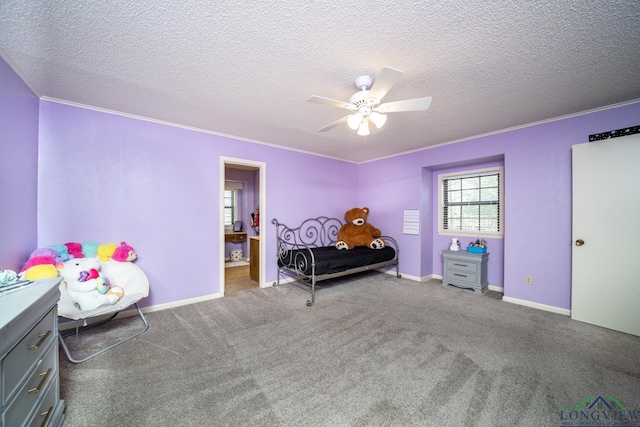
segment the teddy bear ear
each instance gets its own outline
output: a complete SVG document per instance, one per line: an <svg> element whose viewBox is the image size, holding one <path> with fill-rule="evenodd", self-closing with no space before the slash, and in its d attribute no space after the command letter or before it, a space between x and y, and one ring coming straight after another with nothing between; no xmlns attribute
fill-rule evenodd
<svg viewBox="0 0 640 427"><path fill-rule="evenodd" d="M363 207L362 210L366 213L368 214L369 212L369 208L367 207Z"/></svg>

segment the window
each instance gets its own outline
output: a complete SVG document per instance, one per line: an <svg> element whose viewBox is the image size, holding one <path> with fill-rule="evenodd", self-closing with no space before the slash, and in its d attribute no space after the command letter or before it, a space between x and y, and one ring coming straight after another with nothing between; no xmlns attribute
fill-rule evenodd
<svg viewBox="0 0 640 427"><path fill-rule="evenodd" d="M503 167L493 168L439 175L439 233L447 235L457 235L485 237L503 237Z"/></svg>
<svg viewBox="0 0 640 427"><path fill-rule="evenodd" d="M225 189L223 198L224 206L224 223L225 227L230 228L233 226L234 222L240 219L241 211L240 213L239 198L240 192L243 188L243 183L234 181L225 181Z"/></svg>
<svg viewBox="0 0 640 427"><path fill-rule="evenodd" d="M236 217L236 202L237 196L235 190L224 190L224 225L229 226L233 225Z"/></svg>

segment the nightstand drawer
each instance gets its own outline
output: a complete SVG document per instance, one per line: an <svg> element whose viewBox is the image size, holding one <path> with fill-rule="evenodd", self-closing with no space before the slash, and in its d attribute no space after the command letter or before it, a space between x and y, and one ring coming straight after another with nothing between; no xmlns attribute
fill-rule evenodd
<svg viewBox="0 0 640 427"><path fill-rule="evenodd" d="M459 282L471 284L475 284L477 280L477 275L474 273L469 273L461 271L447 270L446 272L445 279L452 280L456 282Z"/></svg>
<svg viewBox="0 0 640 427"><path fill-rule="evenodd" d="M47 352L40 364L36 368L17 394L15 398L9 405L5 412L5 425L10 426L16 426L21 425L25 421L40 398L50 387L51 383L57 381L57 368L56 364L57 356L57 346L54 344L49 347Z"/></svg>
<svg viewBox="0 0 640 427"><path fill-rule="evenodd" d="M477 268L478 264L476 263L469 262L458 260L452 260L448 259L450 260L446 260L446 266L445 270L455 270L464 272L477 273Z"/></svg>
<svg viewBox="0 0 640 427"><path fill-rule="evenodd" d="M25 376L32 368L35 362L41 358L51 342L56 338L56 310L51 310L9 353L2 362L3 396L3 403L5 403L22 381Z"/></svg>

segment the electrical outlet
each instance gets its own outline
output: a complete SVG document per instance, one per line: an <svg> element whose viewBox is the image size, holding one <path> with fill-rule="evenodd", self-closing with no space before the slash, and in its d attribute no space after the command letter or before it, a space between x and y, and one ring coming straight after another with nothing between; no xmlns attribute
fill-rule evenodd
<svg viewBox="0 0 640 427"><path fill-rule="evenodd" d="M532 276L525 276L525 284L530 285L532 285Z"/></svg>

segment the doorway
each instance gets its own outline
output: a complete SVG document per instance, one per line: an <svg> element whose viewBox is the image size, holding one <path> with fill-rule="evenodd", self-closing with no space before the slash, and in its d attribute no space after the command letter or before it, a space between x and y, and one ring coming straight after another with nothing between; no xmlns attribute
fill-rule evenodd
<svg viewBox="0 0 640 427"><path fill-rule="evenodd" d="M220 170L220 228L221 232L220 247L220 294L224 296L236 292L258 287L264 287L265 263L265 233L264 220L259 222L257 227L252 226L256 217L265 218L266 212L266 164L249 160L225 157L221 157ZM225 190L230 184L236 191L237 199L234 206L235 212L232 220L229 220L229 209L225 209L225 204L224 200ZM234 231L233 224L237 221L241 221L243 229ZM234 262L229 263L232 254ZM238 255L241 259L238 263Z"/></svg>

